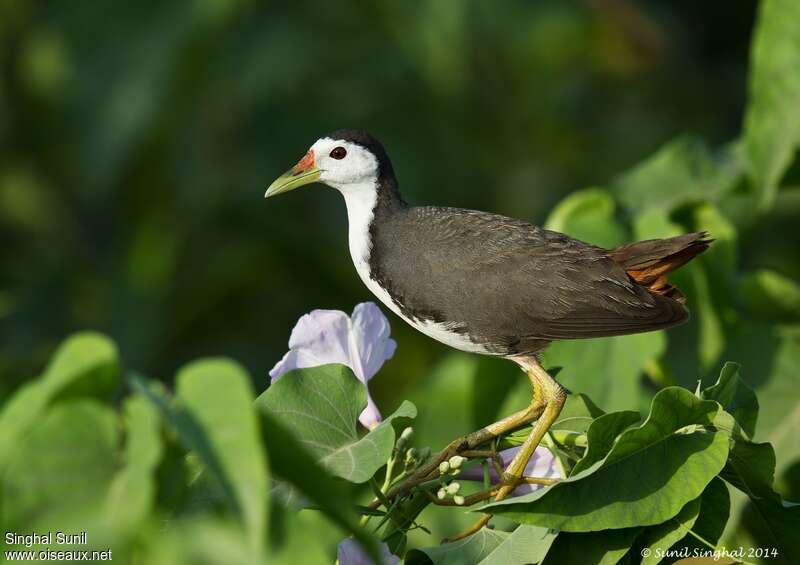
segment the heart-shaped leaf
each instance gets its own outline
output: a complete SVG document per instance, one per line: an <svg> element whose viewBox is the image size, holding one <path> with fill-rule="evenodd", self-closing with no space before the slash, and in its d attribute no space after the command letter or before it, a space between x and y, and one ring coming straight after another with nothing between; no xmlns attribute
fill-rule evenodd
<svg viewBox="0 0 800 565"><path fill-rule="evenodd" d="M753 390L744 383L740 376L740 368L738 364L729 362L724 365L716 383L702 391L702 398L719 402L727 413L731 414L748 436L752 437L755 431L759 407L757 398Z"/></svg>
<svg viewBox="0 0 800 565"><path fill-rule="evenodd" d="M347 366L335 364L291 371L277 381L257 399L256 404L285 426L317 459L326 468L335 475L355 483L366 482L385 464L393 449L395 437L392 421L398 418L413 418L417 415L415 406L406 400L396 411L363 437L359 437L356 427L358 416L366 405L366 390Z"/></svg>
<svg viewBox="0 0 800 565"><path fill-rule="evenodd" d="M507 500L488 504L482 510L507 516L519 522L575 532L658 524L676 515L687 502L699 496L706 486L724 465L728 454L729 436L723 432L709 429L719 408L717 402L700 400L688 391L679 387L668 387L654 397L648 419L640 426L623 432L605 457L584 470L548 488Z"/></svg>
<svg viewBox="0 0 800 565"><path fill-rule="evenodd" d="M462 565L468 563L480 563L486 558L497 548L510 537L510 533L483 528L473 535L458 541L437 546L410 550L406 555L405 561L406 565Z"/></svg>
<svg viewBox="0 0 800 565"><path fill-rule="evenodd" d="M550 529L522 524L518 527L503 541L483 559L480 561L480 565L524 565L541 563L556 538L557 532Z"/></svg>
<svg viewBox="0 0 800 565"><path fill-rule="evenodd" d="M583 457L576 463L571 472L574 475L588 468L605 457L611 449L617 437L626 429L640 421L640 413L632 411L623 411L604 414L593 421L587 431L587 448Z"/></svg>

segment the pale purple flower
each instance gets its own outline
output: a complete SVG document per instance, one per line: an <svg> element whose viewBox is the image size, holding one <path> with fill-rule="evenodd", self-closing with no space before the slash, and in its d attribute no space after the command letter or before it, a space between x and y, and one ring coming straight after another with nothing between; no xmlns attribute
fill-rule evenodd
<svg viewBox="0 0 800 565"><path fill-rule="evenodd" d="M523 474L525 476L540 478L551 478L555 479L562 478L557 462L550 450L542 446L538 446L525 467ZM464 480L483 481L483 466L479 465L470 467L459 474L459 479ZM522 447L514 447L501 451L499 454L505 469ZM512 496L516 496L534 491L544 487L544 485L539 485L523 483L513 491ZM489 477L492 484L500 483L500 479L493 464L487 459L489 466Z"/></svg>
<svg viewBox="0 0 800 565"><path fill-rule="evenodd" d="M350 318L344 312L336 310L315 310L301 317L292 331L289 342L290 349L269 373L273 383L284 374L294 369L311 367L333 363L339 363L350 367L357 378L367 387L367 383L378 371L386 360L392 357L396 348L396 342L390 338L390 328L388 320L374 303L366 302L356 305ZM367 406L359 416L360 423L371 430L383 419L367 389Z"/></svg>
<svg viewBox="0 0 800 565"><path fill-rule="evenodd" d="M339 565L375 565L373 561L368 556L358 542L351 538L346 538L339 543L337 550L337 559ZM379 543L379 552L381 560L380 565L396 565L400 562L400 558L392 554L385 543Z"/></svg>

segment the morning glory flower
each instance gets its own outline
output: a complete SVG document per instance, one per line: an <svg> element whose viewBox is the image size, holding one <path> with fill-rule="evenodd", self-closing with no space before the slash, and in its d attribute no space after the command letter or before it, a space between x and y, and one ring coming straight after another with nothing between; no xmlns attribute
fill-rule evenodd
<svg viewBox="0 0 800 565"><path fill-rule="evenodd" d="M366 388L368 382L379 370L385 361L393 357L397 344L390 336L390 328L388 320L374 303L366 302L356 305L350 318L340 310L314 310L300 318L292 331L289 342L290 349L269 373L273 383L284 374L294 369L311 367L338 362L349 367ZM367 388L368 405L359 416L359 422L370 430L379 424L382 417Z"/></svg>
<svg viewBox="0 0 800 565"><path fill-rule="evenodd" d="M524 470L523 475L529 477L558 479L562 478L555 458L547 447L539 446L534 452ZM483 481L483 466L473 466L459 474L459 480ZM499 452L503 468L507 467L521 447L514 447ZM544 487L545 485L523 483L513 491L512 496L516 496L534 491ZM489 476L492 484L500 483L500 479L493 464L487 459L489 466Z"/></svg>
<svg viewBox="0 0 800 565"><path fill-rule="evenodd" d="M362 548L360 544L351 538L346 538L338 545L337 552L338 565L375 565L373 561L369 558ZM379 543L379 550L381 561L380 565L396 565L400 562L400 558L392 554L385 543Z"/></svg>

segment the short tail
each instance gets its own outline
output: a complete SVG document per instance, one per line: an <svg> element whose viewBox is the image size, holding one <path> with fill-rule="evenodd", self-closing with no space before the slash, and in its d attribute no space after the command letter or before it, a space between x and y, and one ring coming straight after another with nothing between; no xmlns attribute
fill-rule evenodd
<svg viewBox="0 0 800 565"><path fill-rule="evenodd" d="M670 297L682 303L686 301L681 291L668 283L666 276L669 272L674 271L707 249L713 240L708 238L706 232L696 232L670 238L647 240L625 245L609 251L608 255L623 267L631 278L639 284L647 288L652 293Z"/></svg>

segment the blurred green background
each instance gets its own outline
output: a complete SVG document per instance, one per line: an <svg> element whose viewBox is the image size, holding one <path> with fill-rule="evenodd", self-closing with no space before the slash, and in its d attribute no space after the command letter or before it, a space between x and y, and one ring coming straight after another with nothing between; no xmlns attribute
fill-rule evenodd
<svg viewBox="0 0 800 565"><path fill-rule="evenodd" d="M0 224L0 371L4 392L37 373L59 339L76 329L95 328L115 337L129 365L167 379L183 363L200 355L228 354L243 362L254 375L264 375L284 352L294 320L314 307L350 310L355 303L373 298L357 278L347 251L345 206L335 191L319 186L265 203L264 187L300 157L317 137L339 126L365 128L384 141L393 159L405 197L411 202L478 208L543 222L551 207L572 190L609 181L679 133L694 133L716 144L732 139L739 131L744 104L748 46L756 2L725 3L724 26L716 3L605 0L489 3L452 1L258 3L232 0L181 2L44 2L0 1ZM376 387L378 398L392 405L445 348L391 318L400 349Z"/></svg>
<svg viewBox="0 0 800 565"><path fill-rule="evenodd" d="M557 346L546 361L565 368L560 378L574 391L588 393L603 409L644 408L658 386L713 381L723 360L743 362L745 379L760 390L763 429L778 450L779 471L800 476L794 432L798 428L796 362L800 362L800 292L792 281L799 279L800 166L791 167L771 210L754 205L737 139L747 104L749 56L757 3L608 0L516 2L436 1L258 3L238 0L200 0L193 2L63 2L0 0L0 399L40 371L58 341L76 329L97 329L115 338L127 366L169 382L178 367L199 356L228 355L242 362L254 376L256 392L267 387L267 372L284 353L296 318L314 308L351 309L371 296L358 279L347 252L345 207L336 191L317 186L265 203L264 187L299 159L318 136L343 126L367 129L387 145L407 201L488 210L550 225L603 246L694 229L709 229L718 242L706 256L674 279L688 294L693 322L668 333ZM409 397L420 407L419 444L436 447L528 399L511 363L454 353L389 315L399 350L370 387L385 414ZM454 512L424 516L437 535L452 533ZM800 497L800 480L781 483L789 499ZM610 189L576 193L599 185Z"/></svg>

